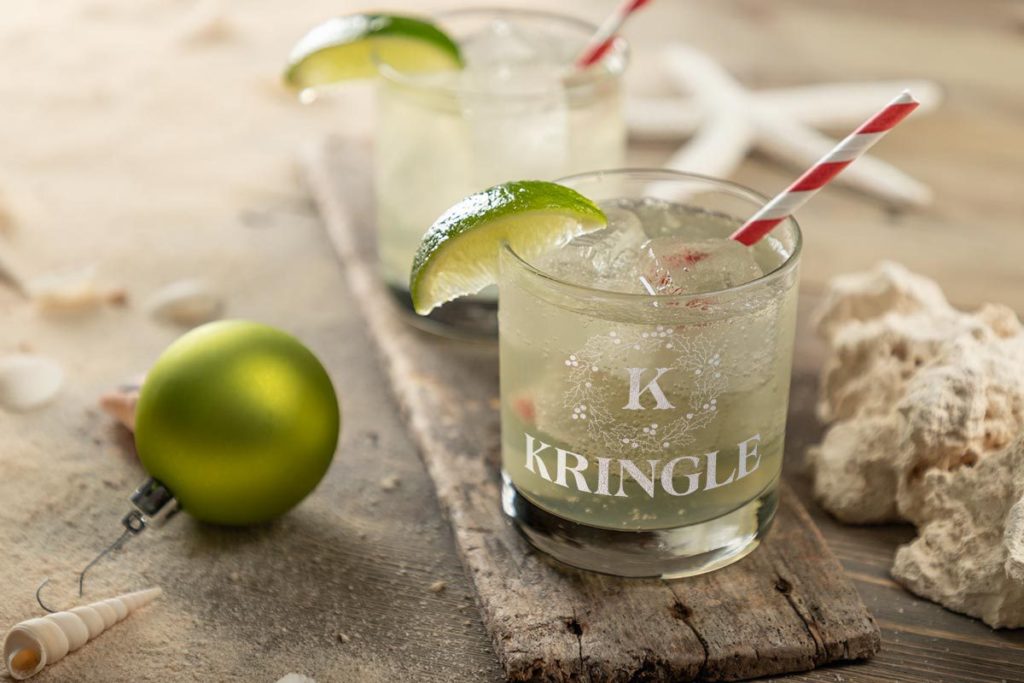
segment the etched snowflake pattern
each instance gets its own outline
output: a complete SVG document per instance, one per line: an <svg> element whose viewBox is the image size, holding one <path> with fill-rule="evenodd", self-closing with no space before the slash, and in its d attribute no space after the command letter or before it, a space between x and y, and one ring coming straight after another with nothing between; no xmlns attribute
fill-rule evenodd
<svg viewBox="0 0 1024 683"><path fill-rule="evenodd" d="M721 368L721 355L702 335L682 335L668 325L653 328L611 332L591 337L582 349L567 356L564 362L568 375L562 403L572 420L585 425L588 436L604 447L609 455L634 455L638 452L650 453L681 448L693 441L695 432L709 425L717 414L719 396L727 384ZM659 357L659 367L669 367L660 386L669 393L678 394L678 387L687 386L687 396L669 395L675 409L663 410L624 411L623 407L628 398L628 367L649 367L654 356Z"/></svg>

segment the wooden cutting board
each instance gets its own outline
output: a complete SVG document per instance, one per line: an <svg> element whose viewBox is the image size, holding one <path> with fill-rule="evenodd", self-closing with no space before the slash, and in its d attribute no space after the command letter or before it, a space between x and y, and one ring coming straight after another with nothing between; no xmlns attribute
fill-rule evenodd
<svg viewBox="0 0 1024 683"><path fill-rule="evenodd" d="M707 575L673 581L622 579L575 570L534 551L505 519L499 507L499 434L497 345L455 342L418 331L403 320L376 273L369 149L363 144L334 140L309 151L304 160L306 178L350 283L354 299L338 305L359 305L382 358L452 526L459 552L476 590L478 602L498 656L509 679L554 681L733 680L811 669L822 664L871 657L880 647L880 633L875 623L799 501L784 484L774 527L761 547L740 562Z"/></svg>

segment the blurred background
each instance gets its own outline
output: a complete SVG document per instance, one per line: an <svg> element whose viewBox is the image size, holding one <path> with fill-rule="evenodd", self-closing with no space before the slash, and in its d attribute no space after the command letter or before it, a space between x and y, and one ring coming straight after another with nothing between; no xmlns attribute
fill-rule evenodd
<svg viewBox="0 0 1024 683"><path fill-rule="evenodd" d="M4 74L0 84L0 238L13 248L24 271L52 271L95 262L101 274L127 283L140 295L164 282L172 262L253 297L270 274L244 255L247 250L279 254L273 237L245 227L274 212L308 219L308 203L293 171L297 148L327 135L368 136L373 128L372 84L350 85L304 108L279 83L288 49L311 25L330 15L385 7L372 3L311 0L230 2L203 0L54 0L44 3L10 3L0 28ZM1020 2L992 0L855 0L703 1L661 0L638 14L625 28L635 58L625 81L631 93L671 93L674 89L662 66L661 46L682 40L709 52L751 89L828 82L930 78L942 85L946 99L934 113L916 116L874 151L933 188L935 204L923 210L893 212L877 200L834 186L799 214L806 233L805 284L813 289L838 267L854 270L889 257L938 279L955 302L970 305L995 298L1024 311L1021 269L1024 163L1024 11ZM736 178L769 195L780 189L800 170L754 154ZM659 165L678 144L633 143L629 157L633 165ZM562 2L560 10L597 22L615 6L612 0ZM393 1L384 9L417 13L467 5L456 1ZM502 4L543 7L551 3L525 1Z"/></svg>

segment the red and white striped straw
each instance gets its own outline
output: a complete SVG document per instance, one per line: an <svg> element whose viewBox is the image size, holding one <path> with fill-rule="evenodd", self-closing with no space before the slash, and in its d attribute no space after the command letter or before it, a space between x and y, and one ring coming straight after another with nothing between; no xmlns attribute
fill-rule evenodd
<svg viewBox="0 0 1024 683"><path fill-rule="evenodd" d="M786 189L774 197L732 234L730 238L748 246L757 242L802 206L846 167L864 153L919 106L919 102L905 89L900 95L844 139Z"/></svg>
<svg viewBox="0 0 1024 683"><path fill-rule="evenodd" d="M599 61L612 46L616 35L630 15L651 1L649 0L624 0L611 15L606 18L581 52L575 63L576 67L580 69L586 69Z"/></svg>

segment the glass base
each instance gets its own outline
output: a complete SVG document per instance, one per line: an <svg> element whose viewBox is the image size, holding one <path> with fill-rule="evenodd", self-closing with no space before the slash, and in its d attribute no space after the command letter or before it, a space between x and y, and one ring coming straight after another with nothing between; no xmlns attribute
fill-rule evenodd
<svg viewBox="0 0 1024 683"><path fill-rule="evenodd" d="M571 566L607 574L628 577L682 578L716 570L739 560L754 551L771 526L778 503L777 486L773 484L761 495L728 514L702 523L654 531L621 531L589 526L558 517L537 506L517 491L507 474L503 473L502 505L505 512L534 547Z"/></svg>
<svg viewBox="0 0 1024 683"><path fill-rule="evenodd" d="M408 290L389 284L388 288L393 298L414 326L435 334L462 339L496 339L498 333L497 310L497 301L465 297L448 302L436 309L426 316L421 316L415 313Z"/></svg>

